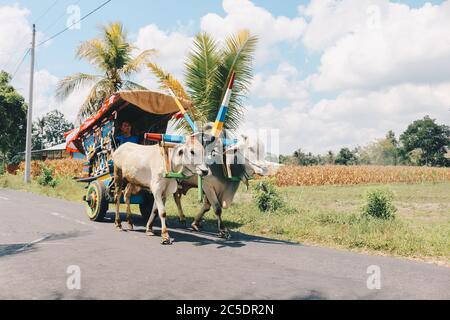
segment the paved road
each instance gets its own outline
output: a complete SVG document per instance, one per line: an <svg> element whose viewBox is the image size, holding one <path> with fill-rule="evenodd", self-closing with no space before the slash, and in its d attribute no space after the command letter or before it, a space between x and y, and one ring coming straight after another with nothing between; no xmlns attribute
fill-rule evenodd
<svg viewBox="0 0 450 320"><path fill-rule="evenodd" d="M32 194L0 189L0 299L211 299L446 299L450 299L450 268L400 259L365 255L329 249L299 245L235 233L231 241L222 241L208 234L199 234L181 228L171 229L171 236L176 240L172 246L161 246L159 237L145 237L143 222L132 232L115 232L112 222L92 223L84 216L84 208L80 204L48 198ZM67 268L72 265L79 266L81 273L81 290L71 290L67 289ZM381 289L369 290L367 286L368 266L379 266L381 273Z"/></svg>

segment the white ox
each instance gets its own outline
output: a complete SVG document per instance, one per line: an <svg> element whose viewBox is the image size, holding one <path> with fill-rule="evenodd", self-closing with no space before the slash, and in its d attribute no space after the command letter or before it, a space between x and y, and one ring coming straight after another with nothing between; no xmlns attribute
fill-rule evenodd
<svg viewBox="0 0 450 320"><path fill-rule="evenodd" d="M115 220L116 229L121 230L120 210L120 201L123 193L125 202L127 206L127 219L130 229L134 229L131 217L130 201L131 195L139 192L143 189L150 191L154 197L154 204L146 229L148 235L153 235L152 226L153 220L158 212L161 221L162 231L161 229L162 244L170 244L170 238L167 230L166 221L166 211L165 204L167 197L176 192L177 188L177 181L174 179L164 178L165 168L165 158L162 153L159 146L146 146L130 143L125 143L118 148L113 154L116 211ZM185 144L181 144L174 147L170 161L170 168L172 172L182 173L187 176L191 176L195 174L203 176L208 173L208 169L205 164L203 147L194 137L188 137ZM124 193L122 190L125 183L127 183Z"/></svg>
<svg viewBox="0 0 450 320"><path fill-rule="evenodd" d="M208 165L210 173L203 181L203 189L205 196L203 206L191 225L194 230L199 231L201 227L201 221L205 213L209 211L212 207L217 217L218 221L219 237L228 239L230 236L229 230L225 226L222 219L222 210L230 207L237 192L241 181L248 185L248 178L254 175L264 176L269 174L269 163L264 160L265 150L264 145L259 141L243 134L238 143L224 152L233 155L240 159L236 162L232 158L230 161L230 168L235 176L240 177L238 181L228 179L225 175L222 162L224 153L221 147L222 141L218 140L207 150ZM187 222L181 204L181 197L187 193L190 188L198 188L198 179L194 177L188 180L179 181L179 187L174 197L178 210L180 221L183 225ZM204 131L209 132L208 125Z"/></svg>

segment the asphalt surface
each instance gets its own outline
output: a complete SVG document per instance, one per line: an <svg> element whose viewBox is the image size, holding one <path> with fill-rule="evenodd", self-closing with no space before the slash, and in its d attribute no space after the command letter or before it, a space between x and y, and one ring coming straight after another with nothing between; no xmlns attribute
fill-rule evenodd
<svg viewBox="0 0 450 320"><path fill-rule="evenodd" d="M83 205L22 192L0 189L0 299L450 299L450 268L402 259L353 253L344 251L295 244L233 232L231 241L220 240L208 233L197 233L173 224L170 234L174 241L172 246L160 246L160 237L146 237L144 222L136 218L138 225L133 232L115 232L112 219L103 223L90 222L85 215ZM75 273L67 273L69 266L78 266L80 273L80 289L69 289L67 282ZM381 289L369 289L367 283L372 268L379 268Z"/></svg>

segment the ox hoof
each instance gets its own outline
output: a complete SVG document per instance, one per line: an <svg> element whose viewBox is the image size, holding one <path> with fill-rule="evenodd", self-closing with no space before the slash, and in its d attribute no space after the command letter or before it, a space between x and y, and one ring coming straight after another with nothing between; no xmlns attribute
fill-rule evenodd
<svg viewBox="0 0 450 320"><path fill-rule="evenodd" d="M191 224L191 228L192 227L194 231L200 232L200 230L201 226L198 224L196 224L195 222Z"/></svg>
<svg viewBox="0 0 450 320"><path fill-rule="evenodd" d="M134 229L134 228L133 224L129 223L128 225L128 229L129 231L133 231Z"/></svg>
<svg viewBox="0 0 450 320"><path fill-rule="evenodd" d="M147 230L146 233L147 236L151 237L155 236L155 233L153 231L149 230Z"/></svg>
<svg viewBox="0 0 450 320"><path fill-rule="evenodd" d="M161 242L162 245L171 245L172 243L170 239L171 238L166 238L168 239L162 239Z"/></svg>
<svg viewBox="0 0 450 320"><path fill-rule="evenodd" d="M122 226L121 224L116 224L115 227L116 231L123 231Z"/></svg>
<svg viewBox="0 0 450 320"><path fill-rule="evenodd" d="M218 239L219 238L227 240L231 239L231 235L229 231L220 231L218 235Z"/></svg>

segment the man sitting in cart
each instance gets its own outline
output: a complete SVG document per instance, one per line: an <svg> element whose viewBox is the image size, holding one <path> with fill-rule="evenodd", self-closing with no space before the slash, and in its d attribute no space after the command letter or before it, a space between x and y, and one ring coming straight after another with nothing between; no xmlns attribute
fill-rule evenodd
<svg viewBox="0 0 450 320"><path fill-rule="evenodd" d="M132 127L131 123L127 121L123 121L120 127L121 134L115 137L116 142L117 146L119 146L125 143L129 142L137 144L139 143L139 139L136 135L132 135Z"/></svg>

